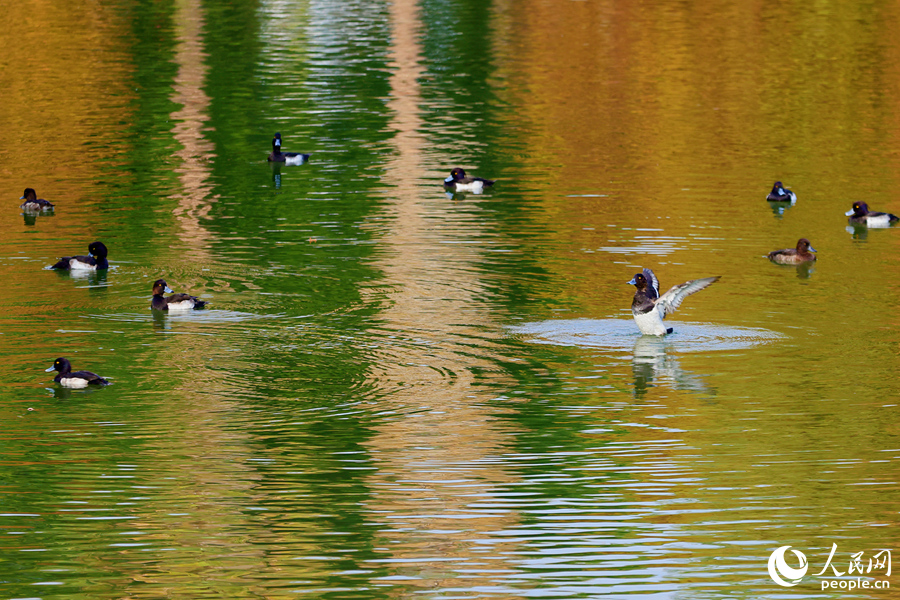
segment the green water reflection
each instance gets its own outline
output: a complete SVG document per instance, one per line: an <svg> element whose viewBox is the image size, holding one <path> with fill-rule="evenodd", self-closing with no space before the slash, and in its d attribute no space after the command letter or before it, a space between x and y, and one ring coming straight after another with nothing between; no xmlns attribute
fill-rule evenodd
<svg viewBox="0 0 900 600"><path fill-rule="evenodd" d="M893 287L897 230L846 230L844 211L859 198L878 210L897 212L897 9L892 5L713 4L559 2L228 2L119 0L96 4L16 5L1 16L0 159L2 198L0 351L4 378L0 589L6 598L180 598L595 597L778 597L786 592L769 578L765 564L774 548L788 544L807 553L811 573L789 594L816 595L831 545L844 572L852 553L896 549L897 343ZM696 277L723 275L720 283L684 302L671 340L647 347L630 320L628 280L641 265L655 269L664 288ZM209 301L209 309L189 315L150 314L150 288L158 278ZM61 254L82 253L95 238L110 246L110 271L83 276L45 270ZM59 355L114 382L100 390L63 390L43 370ZM446 196L440 182L455 165L499 182L490 194ZM772 265L764 255L809 237L821 258L807 270ZM313 153L305 166L272 166L265 161L276 130L289 150ZM54 215L23 218L16 207L25 186L58 205ZM798 193L798 204L776 215L763 198L777 179ZM747 330L768 333L730 345Z"/></svg>

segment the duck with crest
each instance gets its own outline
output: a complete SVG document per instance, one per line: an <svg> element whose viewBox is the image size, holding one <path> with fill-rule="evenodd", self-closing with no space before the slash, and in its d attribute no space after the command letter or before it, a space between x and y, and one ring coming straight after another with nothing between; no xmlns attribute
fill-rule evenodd
<svg viewBox="0 0 900 600"><path fill-rule="evenodd" d="M660 336L672 333L673 329L664 327L663 320L668 314L675 311L686 297L707 287L718 280L720 276L711 277L693 280L674 286L662 295L659 294L659 283L653 271L648 268L643 268L641 273L636 274L628 283L636 288L632 304L632 311L635 322L642 334Z"/></svg>
<svg viewBox="0 0 900 600"><path fill-rule="evenodd" d="M444 181L444 186L448 191L481 193L485 187L491 187L496 181L477 177L473 177L467 176L465 170L458 167L453 169L448 177Z"/></svg>
<svg viewBox="0 0 900 600"><path fill-rule="evenodd" d="M776 181L771 191L767 196L766 200L770 202L789 202L793 205L797 199L796 194L790 190L783 187L782 181Z"/></svg>
<svg viewBox="0 0 900 600"><path fill-rule="evenodd" d="M102 242L96 241L88 245L89 256L82 255L70 257L63 257L50 268L61 270L93 270L108 269L109 265L107 258L108 249Z"/></svg>
<svg viewBox="0 0 900 600"><path fill-rule="evenodd" d="M888 227L896 223L900 218L893 214L875 211L870 211L866 202L858 201L852 203L851 209L844 214L849 217L848 222L852 225L863 225L876 228L884 227Z"/></svg>
<svg viewBox="0 0 900 600"><path fill-rule="evenodd" d="M109 385L110 382L96 374L88 371L72 371L72 367L70 361L64 357L60 357L55 360L52 366L45 370L47 372L58 371L58 374L54 377L54 381L64 387L69 388L85 388L89 385L96 385L100 386Z"/></svg>
<svg viewBox="0 0 900 600"><path fill-rule="evenodd" d="M281 134L276 132L273 138L272 143L273 152L267 157L269 162L283 163L287 165L301 165L309 160L311 154L307 154L292 152L281 152L282 141Z"/></svg>

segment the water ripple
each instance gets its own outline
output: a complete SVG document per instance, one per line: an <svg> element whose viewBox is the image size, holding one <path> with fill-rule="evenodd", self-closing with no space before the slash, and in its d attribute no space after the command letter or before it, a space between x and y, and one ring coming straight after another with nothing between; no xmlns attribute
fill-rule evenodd
<svg viewBox="0 0 900 600"><path fill-rule="evenodd" d="M573 319L569 320L548 320L509 327L509 332L535 343L611 349L621 351L633 350L636 356L659 351L700 352L744 349L775 342L786 338L783 334L761 328L729 327L711 324L683 323L675 321L666 321L674 329L673 333L663 338L656 338L641 335L632 320L614 319Z"/></svg>

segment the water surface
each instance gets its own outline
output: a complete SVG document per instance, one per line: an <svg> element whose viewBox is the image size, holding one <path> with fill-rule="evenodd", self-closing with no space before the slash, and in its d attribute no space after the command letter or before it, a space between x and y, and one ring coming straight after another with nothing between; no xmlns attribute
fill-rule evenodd
<svg viewBox="0 0 900 600"><path fill-rule="evenodd" d="M829 551L846 579L852 553L896 549L898 337L893 288L900 231L848 229L844 212L859 198L878 210L897 212L898 18L894 6L548 2L229 2L112 0L101 4L15 5L1 16L0 127L0 227L0 339L3 435L2 596L12 598L527 598L844 597L820 590ZM642 266L654 269L663 287L719 274L722 280L683 303L665 340L640 337L630 316L631 278ZM207 310L186 315L150 314L151 283L158 278L211 302ZM805 552L811 569L797 588L781 589L766 573L769 554L784 544ZM46 270L61 255L83 253L95 238L110 246L110 270L84 276ZM44 370L59 355L114 382L104 389L62 390ZM440 183L454 165L499 182L486 194L446 195ZM799 237L809 237L821 258L811 268L769 264L766 252L795 245ZM287 151L312 152L309 164L287 167L265 162L277 130ZM25 186L58 205L53 214L28 218L17 209ZM798 193L796 206L771 206L763 199L776 179ZM888 598L890 590L862 590L855 597Z"/></svg>

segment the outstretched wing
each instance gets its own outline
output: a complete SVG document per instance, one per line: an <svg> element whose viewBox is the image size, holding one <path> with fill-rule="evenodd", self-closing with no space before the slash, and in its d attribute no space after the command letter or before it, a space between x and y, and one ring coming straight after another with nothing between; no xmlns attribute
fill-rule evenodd
<svg viewBox="0 0 900 600"><path fill-rule="evenodd" d="M659 284L658 280L652 270L648 268L643 268L642 271L647 281L651 283L652 287L655 291L655 294L653 294L653 298L659 298Z"/></svg>
<svg viewBox="0 0 900 600"><path fill-rule="evenodd" d="M698 279L674 286L656 300L656 304L660 309L661 315L663 318L668 314L675 311L686 297L699 291L707 287L719 279L720 276ZM645 269L645 272L649 270Z"/></svg>

